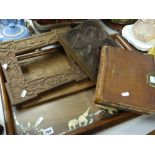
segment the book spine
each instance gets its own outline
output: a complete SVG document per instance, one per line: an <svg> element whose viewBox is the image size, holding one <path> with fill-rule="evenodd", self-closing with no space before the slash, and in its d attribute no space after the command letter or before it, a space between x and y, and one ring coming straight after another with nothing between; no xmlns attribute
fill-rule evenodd
<svg viewBox="0 0 155 155"><path fill-rule="evenodd" d="M105 76L107 61L107 46L104 46L101 51L100 62L98 74L96 88L94 97L95 103L102 103L103 101L103 95Z"/></svg>

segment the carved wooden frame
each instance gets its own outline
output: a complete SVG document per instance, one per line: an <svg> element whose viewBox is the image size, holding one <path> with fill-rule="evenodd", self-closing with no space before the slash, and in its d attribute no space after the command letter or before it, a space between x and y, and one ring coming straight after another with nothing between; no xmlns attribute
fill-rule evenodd
<svg viewBox="0 0 155 155"><path fill-rule="evenodd" d="M6 86L12 105L15 105L24 102L33 98L37 97L37 95L43 92L56 87L67 83L73 81L78 81L87 78L86 76L72 60L69 61L73 67L70 68L65 70L61 73L56 74L58 75L47 76L49 77L44 77L34 80L29 81L25 78L20 65L16 56L24 52L53 44L57 42L58 31L54 30L53 31L37 36L32 37L19 41L15 42L13 41L1 44L0 47L0 62L2 66L6 79Z"/></svg>

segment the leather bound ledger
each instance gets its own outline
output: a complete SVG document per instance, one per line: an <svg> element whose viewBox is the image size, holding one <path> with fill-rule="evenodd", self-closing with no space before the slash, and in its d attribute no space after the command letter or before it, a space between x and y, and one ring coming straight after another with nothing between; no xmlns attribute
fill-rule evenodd
<svg viewBox="0 0 155 155"><path fill-rule="evenodd" d="M95 103L100 104L108 105L122 109L129 110L142 113L148 113L155 112L155 64L153 56L147 55L136 51L132 51L124 50L120 48L110 47L103 47L101 53L100 61L99 70L96 89L95 96Z"/></svg>

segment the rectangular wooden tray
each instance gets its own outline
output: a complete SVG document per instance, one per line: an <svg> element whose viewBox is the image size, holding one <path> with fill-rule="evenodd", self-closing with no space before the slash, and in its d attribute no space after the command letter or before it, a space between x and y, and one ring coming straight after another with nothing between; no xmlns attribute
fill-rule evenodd
<svg viewBox="0 0 155 155"><path fill-rule="evenodd" d="M68 96L49 102L44 103L44 104L29 108L19 109L16 108L11 106L10 101L8 97L4 83L4 77L2 72L1 70L0 79L1 90L3 109L4 107L5 120L7 132L7 134L23 134L21 131L22 125L24 126L31 122L31 124L35 124L39 118L44 117L44 126L39 126L42 128L46 126L46 127L50 127L52 126L54 130L54 134L86 134L87 132L97 128L105 129L106 128L128 120L138 116L137 114L127 112L123 112L116 114L115 115L111 117L107 117L107 115L100 115L95 121L88 125L83 127L78 127L74 130L70 131L68 129L68 124L70 120L76 119L83 114L87 109L89 104L91 106L93 106L93 103L88 96L91 95L93 90L85 90L83 100L87 100L88 106L87 104L79 102L80 96L83 95L81 91L76 97L76 94L72 94L72 95L68 97ZM68 100L72 101L73 97L78 103L72 102L65 102ZM36 134L35 131L31 132L28 133L30 134Z"/></svg>
<svg viewBox="0 0 155 155"><path fill-rule="evenodd" d="M87 134L88 131L91 131L95 129L99 129L98 130L107 128L122 122L126 121L135 117L140 116L138 115L133 113L127 112L123 112L119 113L114 115L116 116L108 117L99 117L99 119L90 124L86 125L88 126L79 127L76 129L72 131L68 131L66 127L65 130L56 122L56 124L60 127L58 133L58 129L55 133L56 134ZM7 134L20 134L19 129L17 132L17 125L14 118L13 113L19 115L17 116L16 117L16 121L18 117L21 118L20 115L22 115L21 109L12 108L8 95L6 91L5 82L4 76L2 70L0 70L0 81L2 100L4 110L6 127L7 131ZM73 110L72 113L67 115L71 118L66 120L66 117L63 121L62 119L59 120L59 116L58 115L54 117L60 121L60 120L67 125L68 121L74 117L75 118L77 118L83 114L87 109L87 105L85 104L79 103L80 105L82 104L83 105L82 108L84 110L78 110L75 115ZM55 107L55 109L59 110L59 107L56 106L56 101L57 103L59 99L62 100L64 99L65 100L64 98L57 98L54 100L53 101L49 100L48 99L48 95L44 98L48 100L42 100L42 96L41 98L37 100L43 101L45 102L40 102L42 103L46 102L46 105ZM124 49L131 49L127 42L119 35L115 35L114 38ZM61 94L62 96L66 96L65 98L68 98L67 94L63 95L63 93L66 88L64 87L61 93L59 90L54 91L55 93L50 93L54 95L52 96L57 96L57 93L59 94ZM25 114L28 112L29 114L28 106L24 106L23 104L23 107L20 107L23 109L25 117L24 116L23 119L27 119L27 118L30 114L29 115ZM68 91L74 89L71 84L70 87L67 86L68 89L69 87ZM43 111L41 107L40 109L40 106L45 107L47 106L44 105L38 105L39 109L42 111ZM22 124L24 123L22 119L20 123L18 119L18 121L21 125ZM35 121L35 122L40 118L36 118L33 122ZM36 107L32 107L32 111L37 107L35 106ZM71 95L76 96L76 94L71 93ZM50 126L50 125L54 128L55 127L51 124L48 125ZM39 102L34 101L35 103L34 105ZM73 107L74 104L75 103L71 103ZM91 105L93 104L91 100ZM53 104L51 105L50 103L52 102ZM89 90L84 90L87 91L91 91ZM31 103L29 106L32 106ZM82 83L81 86L83 85ZM53 109L51 112L52 113ZM62 118L62 113L61 116ZM123 41L123 45L122 43ZM72 118L71 116L72 114Z"/></svg>

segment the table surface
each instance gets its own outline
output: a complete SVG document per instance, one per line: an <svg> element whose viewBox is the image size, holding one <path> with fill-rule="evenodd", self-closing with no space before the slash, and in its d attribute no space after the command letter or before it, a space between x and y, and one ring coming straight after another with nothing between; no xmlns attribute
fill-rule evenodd
<svg viewBox="0 0 155 155"><path fill-rule="evenodd" d="M102 130L92 134L97 135L144 135L150 132L155 129L155 114L151 114L153 115L144 115L131 120L120 124L105 130ZM0 124L2 124L5 128L4 117L3 109L2 105L1 96L0 97ZM109 34L114 34L117 32L104 25L103 25L106 30L107 30ZM30 22L31 24L31 21ZM5 135L5 132L4 133Z"/></svg>

